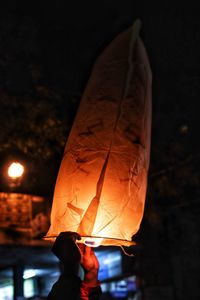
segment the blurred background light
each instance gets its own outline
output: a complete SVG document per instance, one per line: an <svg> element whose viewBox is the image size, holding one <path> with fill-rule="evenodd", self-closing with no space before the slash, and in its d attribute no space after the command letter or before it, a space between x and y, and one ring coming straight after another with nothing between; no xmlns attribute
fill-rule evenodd
<svg viewBox="0 0 200 300"><path fill-rule="evenodd" d="M21 163L17 162L12 162L8 168L8 176L13 179L15 179L19 178L23 175L24 171L24 167Z"/></svg>

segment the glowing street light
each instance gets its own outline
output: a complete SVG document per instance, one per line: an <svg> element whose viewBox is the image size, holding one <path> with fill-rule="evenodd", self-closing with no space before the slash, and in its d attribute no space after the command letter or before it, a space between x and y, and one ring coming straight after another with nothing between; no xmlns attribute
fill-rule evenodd
<svg viewBox="0 0 200 300"><path fill-rule="evenodd" d="M18 179L22 177L24 172L24 167L21 163L17 162L12 162L8 168L8 175L11 179L16 180L14 179Z"/></svg>

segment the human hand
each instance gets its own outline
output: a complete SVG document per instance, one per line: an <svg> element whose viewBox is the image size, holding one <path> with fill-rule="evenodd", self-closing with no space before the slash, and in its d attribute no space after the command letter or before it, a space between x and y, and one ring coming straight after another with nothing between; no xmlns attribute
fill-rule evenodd
<svg viewBox="0 0 200 300"><path fill-rule="evenodd" d="M98 282L98 277L99 263L97 258L92 248L87 246L83 244L80 244L78 245L81 253L81 261L80 263L85 273L84 276L84 282L85 282L90 286L96 286Z"/></svg>
<svg viewBox="0 0 200 300"><path fill-rule="evenodd" d="M52 248L52 252L57 256L62 263L67 264L76 264L80 262L81 257L80 252L75 242L81 239L80 235L75 232L71 232L69 231L67 232L61 232L56 239Z"/></svg>

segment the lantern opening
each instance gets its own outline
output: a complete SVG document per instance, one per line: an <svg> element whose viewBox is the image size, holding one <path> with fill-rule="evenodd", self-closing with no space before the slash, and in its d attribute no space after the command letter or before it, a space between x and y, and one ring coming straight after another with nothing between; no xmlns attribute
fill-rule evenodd
<svg viewBox="0 0 200 300"><path fill-rule="evenodd" d="M123 239L107 237L99 237L95 236L91 237L92 236L86 236L82 235L80 240L77 240L77 243L83 243L88 246L92 247L105 246L131 246L137 244L133 241ZM45 240L49 240L53 242L54 242L58 235L54 234L55 235L47 235L42 238Z"/></svg>

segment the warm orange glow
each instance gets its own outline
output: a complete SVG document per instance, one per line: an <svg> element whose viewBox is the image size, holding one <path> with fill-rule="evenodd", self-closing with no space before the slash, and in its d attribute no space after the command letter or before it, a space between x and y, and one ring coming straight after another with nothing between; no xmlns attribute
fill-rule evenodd
<svg viewBox="0 0 200 300"><path fill-rule="evenodd" d="M8 168L8 176L13 179L15 179L19 178L23 175L24 171L24 167L21 163L17 162L13 162L13 164L12 162Z"/></svg>
<svg viewBox="0 0 200 300"><path fill-rule="evenodd" d="M143 215L146 193L150 153L151 121L151 71L145 48L139 36L140 22L136 22L133 27L122 33L108 46L96 62L89 81L80 103L79 109L66 145L56 184L51 214L51 226L47 234L47 238L55 238L60 232L67 231L77 232L82 236L81 242L94 247L101 245L122 245L129 246L133 244L132 237L139 229Z"/></svg>

